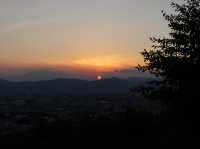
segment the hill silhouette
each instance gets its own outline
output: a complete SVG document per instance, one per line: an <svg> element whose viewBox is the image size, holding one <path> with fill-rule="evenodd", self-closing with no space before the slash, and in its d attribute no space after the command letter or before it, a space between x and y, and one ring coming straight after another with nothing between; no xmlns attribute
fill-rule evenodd
<svg viewBox="0 0 200 149"><path fill-rule="evenodd" d="M108 78L110 79L105 79L100 81L94 80L96 81L91 81L75 79L58 79L41 81L13 82L5 80L0 80L0 96L59 96L70 95L81 96L85 95L86 96L93 95L97 96L98 95L121 95L129 93L129 89L132 87L135 87L140 85L151 79L141 78L132 78L126 79L112 78Z"/></svg>

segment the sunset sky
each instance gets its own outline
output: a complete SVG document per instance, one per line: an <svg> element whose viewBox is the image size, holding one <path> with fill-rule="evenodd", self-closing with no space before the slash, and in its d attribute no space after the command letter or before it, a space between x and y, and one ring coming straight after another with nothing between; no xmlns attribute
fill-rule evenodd
<svg viewBox="0 0 200 149"><path fill-rule="evenodd" d="M169 0L0 0L0 70L5 71L10 69L14 70L44 68L53 68L98 71L107 71L119 69L129 68L143 62L139 52L146 48L150 48L151 44L149 40L150 36L165 35L168 33L167 25L161 14L162 9L169 11Z"/></svg>

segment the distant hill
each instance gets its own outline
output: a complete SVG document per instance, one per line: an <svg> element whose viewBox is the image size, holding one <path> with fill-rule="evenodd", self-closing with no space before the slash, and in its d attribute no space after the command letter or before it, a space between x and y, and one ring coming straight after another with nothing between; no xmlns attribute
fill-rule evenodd
<svg viewBox="0 0 200 149"><path fill-rule="evenodd" d="M71 96L69 95L78 96L88 96L93 95L97 96L106 95L119 95L126 94L130 91L128 90L132 87L135 87L144 83L150 79L144 78L132 78L126 79L112 78L108 78L110 79L106 79L98 81L91 81L75 79L58 79L50 80L38 81L16 82L12 82L5 80L0 80L0 96Z"/></svg>
<svg viewBox="0 0 200 149"><path fill-rule="evenodd" d="M65 75L67 78L67 75L62 72L57 71L45 70L39 70L37 71L33 71L26 73L25 74L21 76L22 77L17 79L21 80L19 79L23 80L24 78L24 81L30 80L31 81L46 80L60 78L64 78Z"/></svg>
<svg viewBox="0 0 200 149"><path fill-rule="evenodd" d="M59 78L68 78L73 75L72 74L63 72L62 71L48 70L36 70L28 72L14 73L1 75L2 77L3 78L7 80L16 81L36 81L43 80L43 81L47 80L51 80Z"/></svg>
<svg viewBox="0 0 200 149"><path fill-rule="evenodd" d="M0 79L0 85L7 85L11 83L10 81L2 79Z"/></svg>
<svg viewBox="0 0 200 149"><path fill-rule="evenodd" d="M47 80L51 80L59 78L67 79L70 78L83 79L87 80L91 80L95 79L95 74L91 73L91 74L89 73L79 72L67 70L62 70L46 69L43 69L39 70L26 71L18 72L14 72L0 73L0 78L1 78L12 81L34 81ZM136 69L132 68L134 69L129 69L117 70L109 72L105 72L101 74L104 78L111 78L113 77L126 79L130 77L139 78L151 78L155 77L151 74L147 72L141 72ZM98 75L97 73L96 75Z"/></svg>

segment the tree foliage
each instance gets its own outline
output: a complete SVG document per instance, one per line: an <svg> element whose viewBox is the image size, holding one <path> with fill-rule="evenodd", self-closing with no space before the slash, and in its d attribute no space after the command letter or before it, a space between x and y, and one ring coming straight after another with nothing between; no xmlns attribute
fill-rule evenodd
<svg viewBox="0 0 200 149"><path fill-rule="evenodd" d="M200 73L198 72L200 68L200 0L185 0L184 4L180 4L173 2L171 3L171 7L175 10L175 14L168 14L162 11L163 16L168 23L168 26L170 30L169 37L165 38L156 38L154 37L150 39L153 44L152 49L148 50L145 49L142 53L145 63L143 66L138 65L138 69L144 71L148 71L156 75L161 77L163 81L161 86L167 88L171 91L171 90L175 90L175 93L179 92L183 95L188 95L193 96L191 95L198 96L197 86L195 85L200 85L199 76L200 78Z"/></svg>

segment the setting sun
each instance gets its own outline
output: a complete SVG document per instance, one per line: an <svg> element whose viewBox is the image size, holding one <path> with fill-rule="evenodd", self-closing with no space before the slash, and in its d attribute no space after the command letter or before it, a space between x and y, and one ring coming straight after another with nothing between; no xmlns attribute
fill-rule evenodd
<svg viewBox="0 0 200 149"><path fill-rule="evenodd" d="M97 80L102 80L104 78L100 75L98 75L97 78Z"/></svg>

